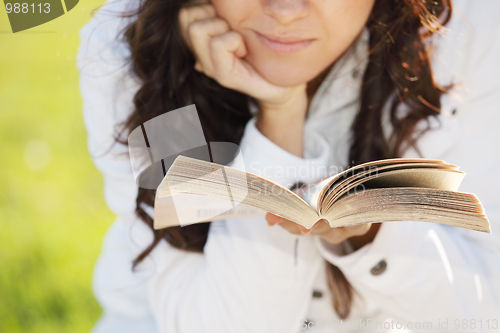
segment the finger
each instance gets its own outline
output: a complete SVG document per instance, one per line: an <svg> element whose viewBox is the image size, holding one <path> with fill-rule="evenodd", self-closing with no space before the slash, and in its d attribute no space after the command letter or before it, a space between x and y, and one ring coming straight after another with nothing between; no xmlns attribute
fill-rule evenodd
<svg viewBox="0 0 500 333"><path fill-rule="evenodd" d="M215 77L220 84L227 87L238 90L244 88L245 83L238 76L235 70L239 64L240 69L245 68L242 65L241 60L236 57L234 53L246 54L246 49L243 38L240 34L234 31L228 31L226 33L213 37L210 44Z"/></svg>
<svg viewBox="0 0 500 333"><path fill-rule="evenodd" d="M286 223L291 223L296 224L295 222L291 221L277 215L271 213L267 213L265 217L268 223L268 224L272 225Z"/></svg>
<svg viewBox="0 0 500 333"><path fill-rule="evenodd" d="M332 228L330 232L328 232L321 234L324 237L330 242L334 244L338 244L351 237L365 235L369 230L372 224L362 224L360 225L350 226L346 227Z"/></svg>
<svg viewBox="0 0 500 333"><path fill-rule="evenodd" d="M234 51L234 55L239 58L244 58L247 54L246 46L243 41L242 44Z"/></svg>
<svg viewBox="0 0 500 333"><path fill-rule="evenodd" d="M289 232L296 235L302 235L302 233L298 226L300 226L299 225L293 222L286 220L282 221L284 222L279 223L279 226L283 228Z"/></svg>
<svg viewBox="0 0 500 333"><path fill-rule="evenodd" d="M198 62L196 62L194 68L196 70L200 72L204 71L203 70L203 69L200 63Z"/></svg>
<svg viewBox="0 0 500 333"><path fill-rule="evenodd" d="M307 235L311 233L312 229L311 227L311 229L307 229L307 228L299 224L296 224L297 229L299 230L302 235Z"/></svg>
<svg viewBox="0 0 500 333"><path fill-rule="evenodd" d="M269 226L279 225L280 226L289 232L296 235L301 235L302 233L297 223L293 222L278 216L271 213L267 213L265 217L267 221Z"/></svg>
<svg viewBox="0 0 500 333"><path fill-rule="evenodd" d="M372 224L370 223L366 224L362 224L351 226L346 227L344 228L346 231L350 236L348 237L359 236L366 234L370 229Z"/></svg>
<svg viewBox="0 0 500 333"><path fill-rule="evenodd" d="M188 28L191 23L197 20L207 19L216 16L216 12L214 7L209 4L202 5L182 8L179 12L179 24L182 36L188 47L192 49L191 43L188 32Z"/></svg>
<svg viewBox="0 0 500 333"><path fill-rule="evenodd" d="M333 230L327 220L323 219L315 223L311 229L311 233L314 234L322 234L330 232L332 230Z"/></svg>
<svg viewBox="0 0 500 333"><path fill-rule="evenodd" d="M193 51L201 69L206 75L213 77L213 65L210 45L213 37L229 31L229 26L226 21L219 18L210 18L208 19L198 20L191 23L188 28L189 37L191 41Z"/></svg>
<svg viewBox="0 0 500 333"><path fill-rule="evenodd" d="M286 221L286 220L278 216L271 213L267 213L265 217L267 222L268 222L268 225L272 226L280 223L281 222Z"/></svg>
<svg viewBox="0 0 500 333"><path fill-rule="evenodd" d="M339 244L345 240L346 239L350 237L348 231L346 231L346 229L342 227L337 227L339 228L334 228L329 232L322 234L324 238L326 238L330 243L335 244Z"/></svg>

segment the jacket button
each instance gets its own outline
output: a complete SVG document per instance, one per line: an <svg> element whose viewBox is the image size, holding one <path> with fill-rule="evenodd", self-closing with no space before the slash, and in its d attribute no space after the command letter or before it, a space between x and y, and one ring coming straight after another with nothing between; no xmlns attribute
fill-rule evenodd
<svg viewBox="0 0 500 333"><path fill-rule="evenodd" d="M371 274L376 276L381 274L385 271L387 267L387 262L384 260L382 260L374 266L371 270Z"/></svg>
<svg viewBox="0 0 500 333"><path fill-rule="evenodd" d="M321 291L315 290L314 290L312 296L314 298L320 298L324 295L323 294Z"/></svg>

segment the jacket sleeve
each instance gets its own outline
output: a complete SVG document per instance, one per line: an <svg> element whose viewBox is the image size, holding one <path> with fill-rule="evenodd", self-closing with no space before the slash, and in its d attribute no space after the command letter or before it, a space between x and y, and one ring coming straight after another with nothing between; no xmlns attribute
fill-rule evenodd
<svg viewBox="0 0 500 333"><path fill-rule="evenodd" d="M124 27L123 22L100 11L81 31L81 46L78 57L85 124L88 131L88 146L95 164L104 176L106 199L109 206L119 217L108 233L98 265L94 288L105 313L118 313L128 317L147 315L147 311L153 312L159 332L297 332L309 306L314 282L322 261L311 239L292 235L280 228L270 228L263 217L212 222L204 254L182 251L162 241L146 259L132 272L131 260L152 243L152 231L134 216L137 187L134 183L126 146L114 143L115 127L128 117L133 110L132 98L140 85L128 71L127 61L128 51L125 45L118 42L118 31ZM268 140L256 129L253 120L248 123L240 146L246 170L268 177L288 187L295 181L314 181L322 177L328 164L329 152L327 141L315 134L306 134L305 159L291 155ZM284 177L284 167L292 168L297 172L296 176ZM142 291L148 294L147 304L143 303ZM303 173L311 169L319 168L317 173ZM112 7L112 11L119 12L120 8Z"/></svg>
<svg viewBox="0 0 500 333"><path fill-rule="evenodd" d="M128 58L130 54L125 44L121 42L119 32L130 22L117 16L125 11L133 9L134 1L110 0L103 5L80 31L80 45L77 55L77 65L79 72L80 89L83 105L83 118L87 133L88 150L95 166L103 175L105 200L109 208L118 217L107 231L99 258L96 263L93 276L93 291L105 314L111 314L128 318L145 318L148 314L148 306L144 284L145 276L140 273L132 271L132 262L145 248L130 241L129 231L132 226L141 223L135 216L136 199L138 188L135 183L128 154L128 147L115 141L116 135L126 140L127 135L120 135L119 125L128 118L134 109L133 98L140 84L129 73Z"/></svg>
<svg viewBox="0 0 500 333"><path fill-rule="evenodd" d="M486 331L499 329L500 296L500 240L498 233L500 226L500 155L496 146L500 139L500 132L497 127L500 122L500 73L497 61L500 54L500 26L496 17L491 14L500 10L499 2L488 1L479 7L473 1L454 1L455 10L447 35L437 37L436 52L433 58L436 80L443 85L455 83L451 93L442 97L443 109L438 126L429 131L418 143L424 157L441 159L461 167L467 174L459 191L475 193L482 202L491 223L492 235L438 224L419 222L395 222L383 223L373 242L348 255L340 255L336 248L316 238L318 249L327 260L341 269L354 287L364 299L377 303L395 318L404 321L432 321L434 329L447 320L449 331L472 331L471 320L475 320L475 329ZM417 156L415 152L409 151L408 156Z"/></svg>
<svg viewBox="0 0 500 333"><path fill-rule="evenodd" d="M89 23L80 30L80 46L77 56L77 64L79 71L80 89L83 105L83 118L87 132L87 140L89 152L94 163L104 177L104 185L105 197L107 204L116 215L133 214L135 209L135 199L137 195L137 188L132 173L131 165L128 155L128 147L115 141L115 137L127 141L127 135L120 126L130 115L134 111L133 97L140 85L130 70L129 61L130 52L126 44L121 41L120 31L125 28L130 21L129 19L122 19L118 16L122 12L133 9L134 1L124 0L111 0L106 2L92 18Z"/></svg>

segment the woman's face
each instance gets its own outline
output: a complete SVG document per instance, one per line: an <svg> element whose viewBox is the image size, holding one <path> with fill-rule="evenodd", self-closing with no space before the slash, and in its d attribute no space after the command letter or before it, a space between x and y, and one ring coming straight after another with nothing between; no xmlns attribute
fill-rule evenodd
<svg viewBox="0 0 500 333"><path fill-rule="evenodd" d="M245 59L266 79L271 83L282 86L290 86L310 81L324 70L343 54L362 31L371 11L375 0L210 0L219 16L227 21L232 29L242 34L249 52Z"/></svg>

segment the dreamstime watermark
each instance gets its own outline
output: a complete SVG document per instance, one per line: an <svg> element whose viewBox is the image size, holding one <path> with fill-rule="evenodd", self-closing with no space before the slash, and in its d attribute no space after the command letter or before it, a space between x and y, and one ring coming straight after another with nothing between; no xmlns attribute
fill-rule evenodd
<svg viewBox="0 0 500 333"><path fill-rule="evenodd" d="M348 321L336 319L326 322L315 322L304 319L300 322L301 330L347 330L345 329L354 330L368 330L372 331L376 330L403 329L417 329L430 330L433 326L433 322L408 322L405 324L393 320L387 321L379 321L376 319L363 319Z"/></svg>
<svg viewBox="0 0 500 333"><path fill-rule="evenodd" d="M455 330L465 331L484 330L500 330L499 319L482 319L439 319L432 321L409 321L405 323L393 320L379 321L376 319L363 319L347 321L336 319L324 322L316 322L303 319L299 323L302 330L367 330L371 332L379 330L425 330L430 330L434 329L440 331Z"/></svg>

